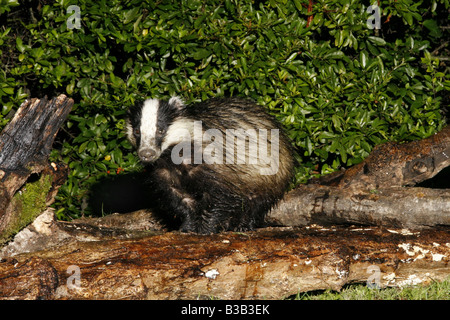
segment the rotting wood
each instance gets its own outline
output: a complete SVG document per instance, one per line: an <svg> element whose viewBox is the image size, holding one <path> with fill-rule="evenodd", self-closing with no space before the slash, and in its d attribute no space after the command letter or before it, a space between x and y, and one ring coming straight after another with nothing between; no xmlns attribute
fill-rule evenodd
<svg viewBox="0 0 450 320"><path fill-rule="evenodd" d="M436 226L450 226L450 189L437 189L413 187L407 187L431 178L450 165L450 125L434 135L422 140L401 144L390 142L377 146L367 158L359 164L344 170L312 180L306 185L301 185L288 193L269 213L266 220L270 225L300 226L312 223L331 224L354 224L386 226L404 228L426 228Z"/></svg>
<svg viewBox="0 0 450 320"><path fill-rule="evenodd" d="M448 232L444 230L427 230L415 231L375 227L365 228L354 227L346 228L340 227L326 228L318 226L299 228L268 228L246 233L225 233L207 236L174 232L128 239L112 239L100 241L66 241L65 245L31 253L25 253L2 259L0 265L0 298L33 299L37 298L58 299L231 299L278 299L310 290L329 289L339 290L344 284L373 282L381 287L426 284L432 281L442 281L450 276L449 260L450 246ZM73 286L73 268L79 268L80 287ZM38 275L46 281L34 281Z"/></svg>
<svg viewBox="0 0 450 320"><path fill-rule="evenodd" d="M319 179L312 179L312 183L335 186L339 188L350 188L356 190L374 190L382 188L412 186L431 178L437 174L444 168L450 166L450 126L446 126L439 132L425 139L400 144L393 142L389 142L376 146L367 158L362 162L347 169Z"/></svg>
<svg viewBox="0 0 450 320"><path fill-rule="evenodd" d="M349 224L372 225L401 228L428 228L436 226L445 226L450 227L450 191L444 189L416 188L406 188L396 187L373 190L355 190L330 186L314 185L302 185L287 194L267 215L266 220L269 225L288 226L301 226L315 223L328 225L333 224Z"/></svg>
<svg viewBox="0 0 450 320"><path fill-rule="evenodd" d="M0 134L0 243L9 237L11 233L21 228L23 223L31 222L39 213L34 214L25 213L23 204L19 199L14 200L18 192L25 193L27 180L34 175L34 182L39 181L47 194L41 195L43 206L50 204L56 194L57 190L65 180L67 170L65 166L48 163L48 158L56 135L60 127L67 117L73 105L73 100L68 98L63 94L51 100L46 98L28 100L21 105L10 122Z"/></svg>

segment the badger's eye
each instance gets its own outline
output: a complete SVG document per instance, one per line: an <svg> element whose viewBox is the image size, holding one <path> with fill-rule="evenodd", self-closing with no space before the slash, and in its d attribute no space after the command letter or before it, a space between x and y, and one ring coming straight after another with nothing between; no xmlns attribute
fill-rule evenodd
<svg viewBox="0 0 450 320"><path fill-rule="evenodd" d="M164 134L165 130L161 128L160 127L157 131L157 133L161 135Z"/></svg>
<svg viewBox="0 0 450 320"><path fill-rule="evenodd" d="M134 135L139 136L140 134L140 129L139 128L135 128L134 131Z"/></svg>

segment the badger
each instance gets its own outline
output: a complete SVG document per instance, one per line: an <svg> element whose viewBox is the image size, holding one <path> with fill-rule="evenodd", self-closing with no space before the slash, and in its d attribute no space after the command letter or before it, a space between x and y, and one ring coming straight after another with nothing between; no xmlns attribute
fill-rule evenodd
<svg viewBox="0 0 450 320"><path fill-rule="evenodd" d="M169 225L173 226L181 231L208 234L226 231L247 231L263 225L265 215L282 197L292 181L294 165L291 143L279 124L259 105L249 100L240 98L230 98L212 99L187 106L179 97L173 97L168 100L148 99L129 108L126 123L126 136L136 150L140 160L144 167L143 173L152 198L152 211L156 213Z"/></svg>

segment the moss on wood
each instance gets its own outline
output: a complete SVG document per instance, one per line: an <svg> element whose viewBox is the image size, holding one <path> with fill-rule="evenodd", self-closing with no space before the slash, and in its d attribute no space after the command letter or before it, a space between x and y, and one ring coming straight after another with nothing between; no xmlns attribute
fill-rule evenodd
<svg viewBox="0 0 450 320"><path fill-rule="evenodd" d="M16 211L20 211L20 214L14 215L15 219L14 221L10 221L9 226L0 236L0 245L2 245L11 239L12 237L29 224L46 208L46 198L52 184L52 180L51 176L42 173L37 180L25 184L13 197L11 205L12 210Z"/></svg>

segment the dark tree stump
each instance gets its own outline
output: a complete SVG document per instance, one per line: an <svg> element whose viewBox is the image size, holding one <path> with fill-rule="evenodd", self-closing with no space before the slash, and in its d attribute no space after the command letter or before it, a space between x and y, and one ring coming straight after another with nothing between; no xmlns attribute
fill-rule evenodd
<svg viewBox="0 0 450 320"><path fill-rule="evenodd" d="M52 200L58 188L64 181L65 174L67 170L63 167L55 164L49 165L48 159L55 137L60 127L67 117L73 105L73 100L68 98L63 94L51 100L46 98L29 100L22 104L11 121L0 134L0 244L6 240L14 233L32 221ZM34 183L26 187L29 179Z"/></svg>

